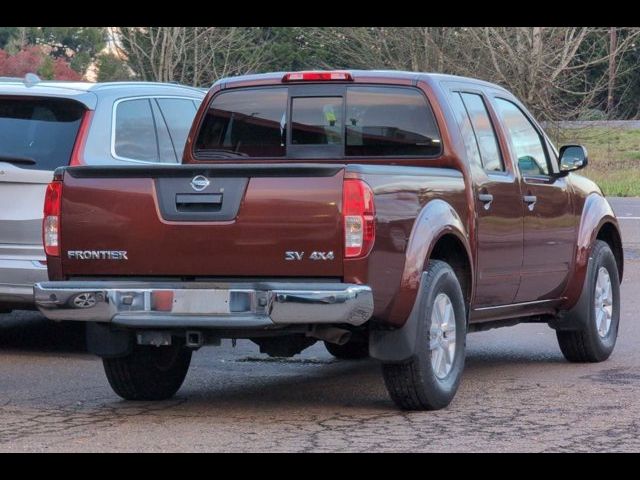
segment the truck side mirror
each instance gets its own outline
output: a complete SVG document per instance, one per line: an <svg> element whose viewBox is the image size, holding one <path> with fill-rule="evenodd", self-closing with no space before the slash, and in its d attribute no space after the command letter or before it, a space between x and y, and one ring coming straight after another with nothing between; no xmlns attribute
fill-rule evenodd
<svg viewBox="0 0 640 480"><path fill-rule="evenodd" d="M588 156L586 148L581 145L565 145L560 148L559 156L560 158L560 176L566 176L570 172L582 169L588 165Z"/></svg>

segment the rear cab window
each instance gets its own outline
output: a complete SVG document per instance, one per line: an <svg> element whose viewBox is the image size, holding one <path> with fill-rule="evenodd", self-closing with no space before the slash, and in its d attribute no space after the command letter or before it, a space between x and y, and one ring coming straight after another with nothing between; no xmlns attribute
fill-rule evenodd
<svg viewBox="0 0 640 480"><path fill-rule="evenodd" d="M73 100L48 98L23 98L1 97L0 102L0 161L19 160L17 164L22 168L42 170L54 170L58 167L68 165L81 122L86 109L83 105Z"/></svg>
<svg viewBox="0 0 640 480"><path fill-rule="evenodd" d="M223 91L213 98L196 137L193 156L202 159L237 157L302 157L331 158L405 156L436 157L441 154L441 139L434 115L423 92L413 87L348 85L321 86L315 85L298 85L290 87L272 87L246 88L233 91Z"/></svg>

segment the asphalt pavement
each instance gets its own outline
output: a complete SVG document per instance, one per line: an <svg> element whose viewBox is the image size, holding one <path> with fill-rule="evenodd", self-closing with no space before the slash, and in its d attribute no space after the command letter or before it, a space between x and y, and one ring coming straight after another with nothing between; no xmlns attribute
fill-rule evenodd
<svg viewBox="0 0 640 480"><path fill-rule="evenodd" d="M234 349L230 341L195 352L185 384L173 400L155 403L122 401L109 389L100 360L85 353L82 325L53 324L31 311L0 315L0 452L47 451L188 451L347 452L413 451L436 452L461 451L590 451L640 451L640 327L640 199L610 199L622 226L626 263L622 294L622 314L618 344L609 361L596 364L571 364L565 361L558 347L554 331L542 324L526 324L469 335L465 373L456 398L448 408L437 412L399 412L388 398L377 361L335 361L319 343L291 359L271 359L258 353L258 348L249 341L239 341Z"/></svg>

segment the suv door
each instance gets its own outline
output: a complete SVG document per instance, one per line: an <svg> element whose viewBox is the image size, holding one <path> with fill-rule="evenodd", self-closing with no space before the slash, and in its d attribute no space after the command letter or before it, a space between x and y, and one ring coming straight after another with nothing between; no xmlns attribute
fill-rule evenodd
<svg viewBox="0 0 640 480"><path fill-rule="evenodd" d="M474 303L474 308L504 305L512 303L518 290L523 256L523 223L522 210L513 206L521 203L520 185L512 165L504 161L505 157L502 153L505 145L500 145L494 127L495 120L482 92L463 88L455 88L449 92L464 142L472 179L477 216L476 225L477 252L476 257L476 285Z"/></svg>
<svg viewBox="0 0 640 480"><path fill-rule="evenodd" d="M559 297L568 279L574 255L577 221L573 214L572 200L566 178L559 178L553 175L558 172L557 160L542 132L523 109L513 100L496 96L494 101L510 144L511 157L520 172L522 196L520 203L524 213L524 252L520 286L514 302L524 302L554 299Z"/></svg>

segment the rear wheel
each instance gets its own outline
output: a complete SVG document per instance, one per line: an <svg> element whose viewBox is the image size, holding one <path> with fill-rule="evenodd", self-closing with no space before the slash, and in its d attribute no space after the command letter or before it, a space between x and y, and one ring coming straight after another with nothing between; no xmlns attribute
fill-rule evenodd
<svg viewBox="0 0 640 480"><path fill-rule="evenodd" d="M589 266L581 298L569 315L577 319L580 326L573 330L557 330L557 336L560 348L566 359L572 362L598 362L606 360L611 354L615 346L618 332L620 309L619 277L615 258L609 246L605 242L598 240L593 247L589 262Z"/></svg>
<svg viewBox="0 0 640 480"><path fill-rule="evenodd" d="M421 291L424 298L415 300L425 302L425 313L419 321L415 353L409 360L401 363L383 363L383 373L386 386L393 400L400 408L408 410L434 410L446 407L452 400L458 388L464 366L466 335L466 311L463 294L456 275L447 263L433 259L429 264Z"/></svg>
<svg viewBox="0 0 640 480"><path fill-rule="evenodd" d="M191 361L192 351L180 345L165 346L161 347L136 345L129 356L116 358L103 358L103 364L107 378L114 392L126 400L163 400L172 397L181 386L186 376Z"/></svg>

